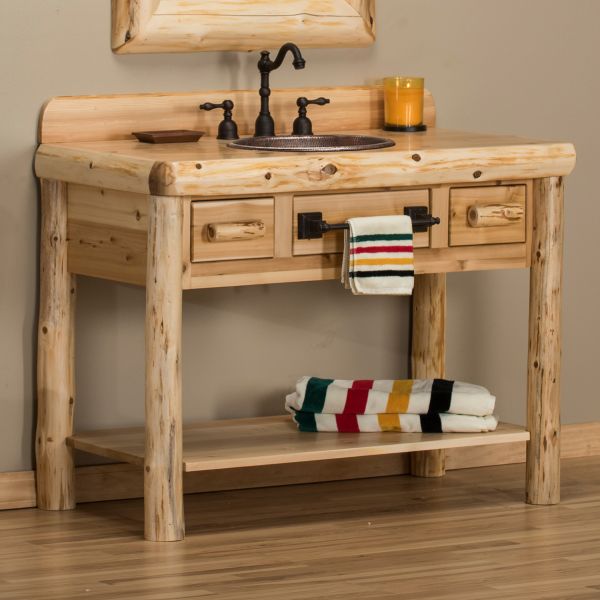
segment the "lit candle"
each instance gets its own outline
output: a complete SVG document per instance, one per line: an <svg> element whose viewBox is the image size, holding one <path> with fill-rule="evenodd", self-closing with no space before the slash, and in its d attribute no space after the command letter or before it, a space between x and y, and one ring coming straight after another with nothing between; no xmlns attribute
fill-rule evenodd
<svg viewBox="0 0 600 600"><path fill-rule="evenodd" d="M389 77L384 79L384 108L385 130L400 131L422 131L427 128L423 123L424 89L424 79L415 77Z"/></svg>

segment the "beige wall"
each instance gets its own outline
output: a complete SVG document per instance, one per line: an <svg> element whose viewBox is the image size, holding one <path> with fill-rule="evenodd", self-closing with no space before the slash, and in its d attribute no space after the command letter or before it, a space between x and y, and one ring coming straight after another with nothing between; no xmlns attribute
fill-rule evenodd
<svg viewBox="0 0 600 600"><path fill-rule="evenodd" d="M596 199L594 143L599 139L600 57L597 42L600 2L591 0L378 0L378 41L374 47L360 50L306 50L307 69L296 73L287 65L272 77L275 87L359 84L390 73L424 74L437 99L440 126L514 133L576 142L579 165L567 184L563 412L564 422L600 420L595 381L598 357L600 272L594 227L600 225L600 202ZM109 0L1 0L0 5L0 320L0 471L30 469L34 402L36 289L38 208L36 184L31 171L38 110L46 98L57 95L258 86L256 55L215 53L188 55L113 56L109 47ZM406 374L409 302L405 299L353 298L334 282L188 292L185 297L184 384L186 418L211 418L279 413L283 394L300 374L311 373L341 377L398 377ZM498 410L502 418L523 422L524 406L528 275L524 271L449 276L448 376L486 384L499 395ZM77 337L78 385L77 428L139 423L143 413L143 289L81 278Z"/></svg>

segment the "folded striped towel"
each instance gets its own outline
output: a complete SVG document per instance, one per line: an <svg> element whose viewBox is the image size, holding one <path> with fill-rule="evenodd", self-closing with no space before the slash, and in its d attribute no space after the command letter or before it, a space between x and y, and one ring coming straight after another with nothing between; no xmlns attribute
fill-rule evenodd
<svg viewBox="0 0 600 600"><path fill-rule="evenodd" d="M295 392L286 397L286 408L309 413L338 414L402 414L423 415L435 413L445 413L478 416L487 416L493 414L496 398L484 387L467 383L442 379L414 380L342 380L324 379L305 376L298 380Z"/></svg>
<svg viewBox="0 0 600 600"><path fill-rule="evenodd" d="M407 414L325 414L292 410L292 416L301 432L333 432L348 433L398 431L405 432L441 433L463 432L468 433L486 432L495 430L498 422L494 415L482 416L447 414L429 414L425 415Z"/></svg>
<svg viewBox="0 0 600 600"><path fill-rule="evenodd" d="M344 232L345 237L342 270L342 283L346 289L351 289L352 293L358 295L368 294L411 295L414 285L413 242L412 222L410 216L400 215L388 216L364 217L348 219L349 229Z"/></svg>

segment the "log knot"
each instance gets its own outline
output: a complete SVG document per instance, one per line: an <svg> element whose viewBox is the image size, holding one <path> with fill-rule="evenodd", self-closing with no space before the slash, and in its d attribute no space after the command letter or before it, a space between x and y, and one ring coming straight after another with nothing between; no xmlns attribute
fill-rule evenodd
<svg viewBox="0 0 600 600"><path fill-rule="evenodd" d="M168 189L175 181L172 165L168 163L160 161L156 161L153 165L149 175L149 180L148 182L150 194L155 195L169 195Z"/></svg>
<svg viewBox="0 0 600 600"><path fill-rule="evenodd" d="M307 171L308 179L312 181L321 181L330 177L334 175L338 172L338 168L335 164L331 163L324 164L320 161L316 161L309 166Z"/></svg>

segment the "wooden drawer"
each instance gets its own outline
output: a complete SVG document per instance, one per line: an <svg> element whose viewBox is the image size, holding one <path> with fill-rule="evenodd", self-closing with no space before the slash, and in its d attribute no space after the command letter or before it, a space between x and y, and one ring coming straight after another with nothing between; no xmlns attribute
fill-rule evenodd
<svg viewBox="0 0 600 600"><path fill-rule="evenodd" d="M500 186L455 188L450 191L450 208L449 241L450 246L526 242L526 203L527 189L525 185L504 185Z"/></svg>
<svg viewBox="0 0 600 600"><path fill-rule="evenodd" d="M329 253L341 253L343 249L343 231L333 231L325 234L322 239L304 240L297 240L297 214L304 212L322 212L324 220L331 224L345 222L348 218L368 216L387 215L399 215L404 213L404 208L408 206L426 206L430 208L429 189L416 190L390 191L357 193L329 194L298 196L294 197L293 232L293 255L303 255ZM414 247L429 247L429 232L415 234L414 241Z"/></svg>
<svg viewBox="0 0 600 600"><path fill-rule="evenodd" d="M260 198L220 201L192 201L191 218L191 262L199 262L274 257L274 198Z"/></svg>

